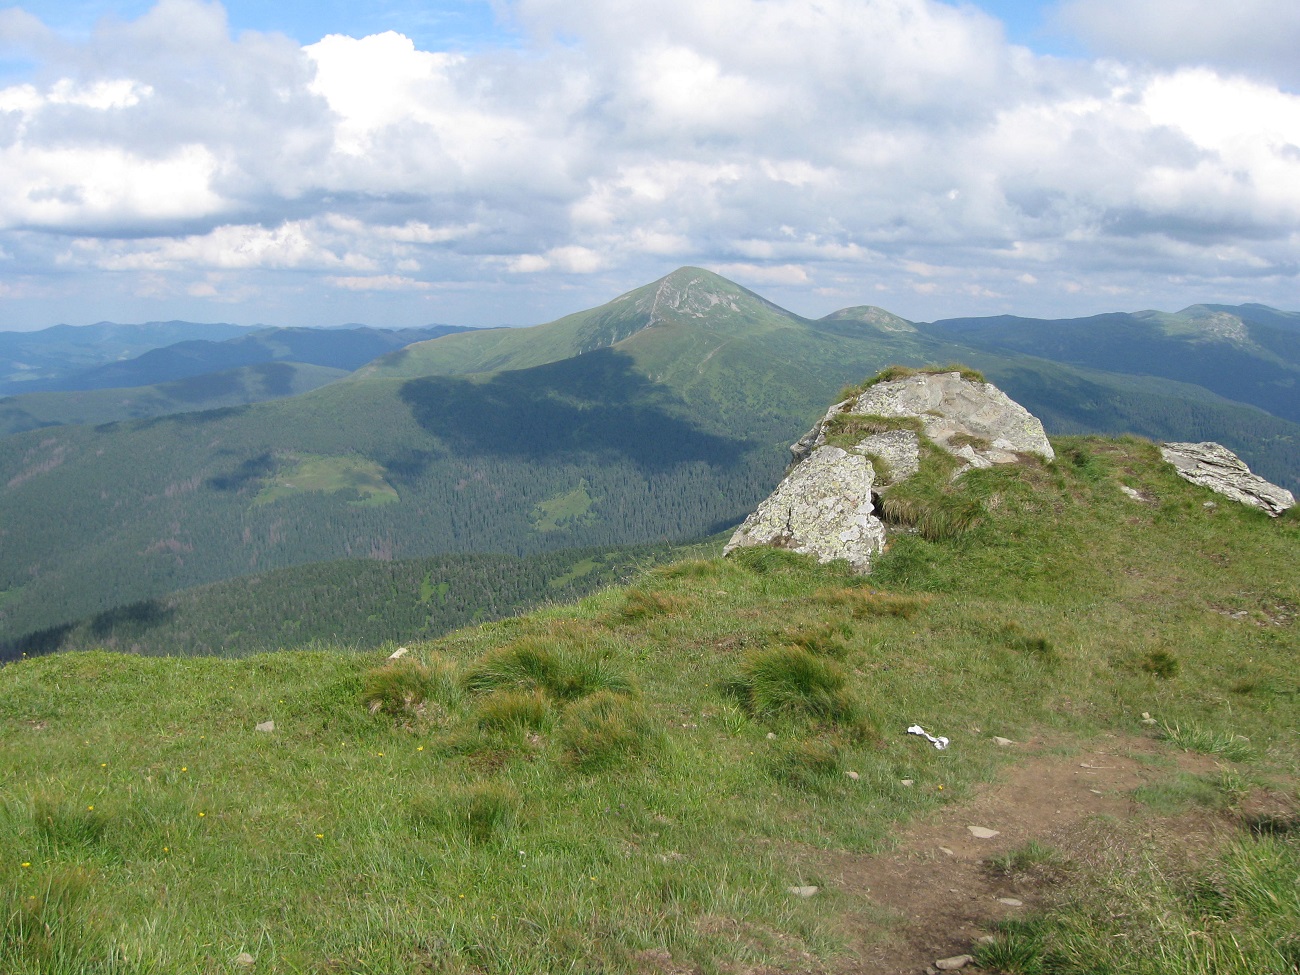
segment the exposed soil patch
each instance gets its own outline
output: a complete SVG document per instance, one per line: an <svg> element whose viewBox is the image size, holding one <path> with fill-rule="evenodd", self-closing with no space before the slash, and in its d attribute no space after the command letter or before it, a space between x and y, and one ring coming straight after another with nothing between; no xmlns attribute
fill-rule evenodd
<svg viewBox="0 0 1300 975"><path fill-rule="evenodd" d="M945 808L901 833L896 851L874 856L835 855L819 864L831 884L860 904L846 917L855 958L840 971L876 975L918 975L937 959L970 952L998 921L1032 910L1055 881L1051 867L1005 871L990 868L989 861L1024 849L1031 842L1075 856L1091 844L1106 843L1107 820L1158 819L1157 815L1130 796L1133 790L1182 772L1215 775L1220 766L1210 757L1178 751L1150 740L1112 737L1075 747L1039 740L1011 746L1024 754L1024 760L1006 769L997 781L980 788L971 800ZM1213 845L1238 827L1222 815L1203 811L1177 816L1179 843ZM974 833L995 830L998 835L979 839Z"/></svg>

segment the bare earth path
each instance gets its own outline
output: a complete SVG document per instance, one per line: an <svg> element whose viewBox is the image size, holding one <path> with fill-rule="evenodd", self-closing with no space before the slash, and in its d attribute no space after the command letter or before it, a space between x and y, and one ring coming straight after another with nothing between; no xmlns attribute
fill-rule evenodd
<svg viewBox="0 0 1300 975"><path fill-rule="evenodd" d="M820 864L829 883L865 906L847 921L856 939L856 960L840 971L876 975L919 975L937 959L970 952L980 936L990 933L995 922L1033 908L1041 897L1027 877L1020 886L986 867L988 859L1022 848L1031 841L1059 850L1071 850L1083 843L1105 843L1107 821L1154 817L1150 810L1130 798L1132 790L1178 773L1214 774L1219 766L1208 757L1178 751L1143 738L1105 738L1081 747L1067 747L1039 740L1011 746L1024 757L978 791L970 801L950 806L905 830L895 851L882 855L832 857ZM1207 842L1230 827L1221 817L1207 814L1179 817L1179 830L1188 842ZM997 830L992 838L976 838L968 826ZM879 922L892 917L887 929Z"/></svg>

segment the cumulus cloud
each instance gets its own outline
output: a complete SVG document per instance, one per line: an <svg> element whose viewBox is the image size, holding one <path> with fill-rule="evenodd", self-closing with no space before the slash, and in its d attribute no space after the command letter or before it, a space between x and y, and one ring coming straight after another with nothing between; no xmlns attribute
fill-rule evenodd
<svg viewBox="0 0 1300 975"><path fill-rule="evenodd" d="M397 30L360 38L332 35L302 47L281 36L232 31L220 4L201 0L162 0L136 21L102 23L84 43L61 42L21 10L0 12L0 40L40 61L31 76L0 90L0 268L27 281L58 272L64 294L103 294L106 281L136 296L246 298L251 308L383 296L392 301L455 295L464 321L528 320L529 295L553 295L557 313L651 279L682 263L705 264L808 311L799 298L906 296L905 313L1034 310L1127 294L1186 292L1186 300L1244 297L1281 303L1294 291L1300 218L1300 98L1289 86L1289 59L1237 71L1231 29L1217 31L1218 48L1187 35L1191 57L1106 45L1107 60L1045 58L1007 42L999 22L975 8L927 0L732 0L518 0L510 9L532 46L461 53L422 50ZM1093 39L1139 33L1143 17L1168 16L1163 0L1068 0L1060 16ZM1291 6L1254 0L1234 8L1288 36Z"/></svg>
<svg viewBox="0 0 1300 975"><path fill-rule="evenodd" d="M1229 4L1218 0L1065 0L1058 8L1057 19L1067 28L1077 32L1099 52L1128 59L1141 59L1163 67L1211 66L1249 74L1287 85L1293 91L1300 90L1300 66L1295 53L1300 50L1300 6L1292 0L1235 0Z"/></svg>

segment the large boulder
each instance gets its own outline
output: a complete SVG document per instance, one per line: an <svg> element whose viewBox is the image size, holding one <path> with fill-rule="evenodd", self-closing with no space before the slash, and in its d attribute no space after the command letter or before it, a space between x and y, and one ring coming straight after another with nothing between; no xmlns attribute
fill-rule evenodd
<svg viewBox="0 0 1300 975"><path fill-rule="evenodd" d="M919 470L923 438L965 461L962 470L1018 461L1030 453L1050 460L1055 456L1039 421L995 387L954 373L920 373L902 379L877 383L859 395L835 405L813 429L790 448L795 457L784 481L735 533L724 551L762 543L816 555L819 560L846 559L857 571L868 571L872 557L884 547L885 527L875 513L871 494L908 479ZM847 450L827 444L827 432L839 414L860 414L876 418L864 424L880 430L866 435Z"/></svg>
<svg viewBox="0 0 1300 975"><path fill-rule="evenodd" d="M1292 493L1252 473L1244 462L1231 451L1216 442L1196 443L1166 443L1161 446L1162 457L1185 479L1238 502L1258 508L1275 517L1296 504Z"/></svg>
<svg viewBox="0 0 1300 975"><path fill-rule="evenodd" d="M883 523L873 515L872 492L875 474L868 458L833 446L821 446L792 470L776 489L738 529L724 550L724 554L743 546L770 545L816 556L821 563L845 558L856 571L867 572L872 557L884 547L885 535Z"/></svg>

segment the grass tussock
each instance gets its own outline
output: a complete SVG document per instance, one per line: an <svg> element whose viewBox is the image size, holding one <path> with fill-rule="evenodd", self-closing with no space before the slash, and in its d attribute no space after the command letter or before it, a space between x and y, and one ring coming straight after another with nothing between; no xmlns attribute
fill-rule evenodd
<svg viewBox="0 0 1300 975"><path fill-rule="evenodd" d="M901 430L907 430L920 434L924 428L923 422L915 416L891 416L843 412L835 415L828 420L823 429L828 442L835 440L843 440L849 445L853 445L865 438L877 434Z"/></svg>
<svg viewBox="0 0 1300 975"><path fill-rule="evenodd" d="M464 686L469 692L478 693L508 689L541 693L558 701L573 701L603 690L627 694L635 693L634 682L595 650L586 648L567 648L561 643L545 638L526 638L485 654L465 671Z"/></svg>
<svg viewBox="0 0 1300 975"><path fill-rule="evenodd" d="M724 689L736 698L749 715L760 718L787 719L821 725L859 741L876 740L879 736L879 728L866 713L849 687L847 670L836 660L817 655L800 646L779 646L753 651L746 655L739 672L724 684Z"/></svg>
<svg viewBox="0 0 1300 975"><path fill-rule="evenodd" d="M1185 726L1176 723L1172 725L1162 725L1159 736L1176 747L1203 754L1221 756L1233 761L1240 761L1248 758L1251 752L1251 743L1249 738L1231 732L1208 728L1197 724L1189 724Z"/></svg>
<svg viewBox="0 0 1300 975"><path fill-rule="evenodd" d="M530 690L505 688L489 692L478 701L474 714L474 721L478 728L486 731L543 730L552 723L553 713L548 701L540 689Z"/></svg>
<svg viewBox="0 0 1300 975"><path fill-rule="evenodd" d="M558 736L568 762L578 770L589 773L610 768L642 755L652 748L657 738L655 725L641 703L625 695L603 691L572 704L565 710Z"/></svg>
<svg viewBox="0 0 1300 975"><path fill-rule="evenodd" d="M512 784L498 781L487 781L454 786L444 792L423 793L412 798L409 804L410 815L417 827L465 837L475 843L484 843L499 839L516 824L521 806L520 794Z"/></svg>
<svg viewBox="0 0 1300 975"><path fill-rule="evenodd" d="M635 623L646 619L680 614L688 608L689 602L683 597L639 587L634 587L627 590L623 603L616 615L617 620L624 623Z"/></svg>
<svg viewBox="0 0 1300 975"><path fill-rule="evenodd" d="M407 717L422 713L430 702L451 703L458 696L453 666L446 660L436 657L431 665L407 656L371 669L365 676L361 696L362 701L371 714L382 713L392 716Z"/></svg>
<svg viewBox="0 0 1300 975"><path fill-rule="evenodd" d="M831 742L815 738L782 743L774 749L767 763L769 774L785 784L805 790L817 790L825 787L842 774L843 766L840 748Z"/></svg>
<svg viewBox="0 0 1300 975"><path fill-rule="evenodd" d="M67 800L40 796L33 800L31 810L31 821L45 848L53 852L72 847L93 847L103 840L110 821L103 811L96 810L93 803L77 803Z"/></svg>

